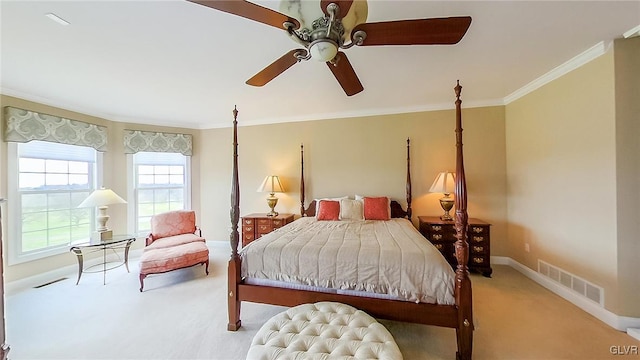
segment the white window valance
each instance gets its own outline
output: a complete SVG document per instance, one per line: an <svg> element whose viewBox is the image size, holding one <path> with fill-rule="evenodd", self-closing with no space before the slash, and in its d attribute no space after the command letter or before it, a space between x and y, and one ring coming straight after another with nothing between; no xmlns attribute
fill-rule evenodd
<svg viewBox="0 0 640 360"><path fill-rule="evenodd" d="M133 154L139 152L167 152L180 153L186 156L192 156L192 135L188 134L183 134L143 131L137 130L124 130L124 139L125 153Z"/></svg>
<svg viewBox="0 0 640 360"><path fill-rule="evenodd" d="M72 145L87 146L103 152L107 150L107 127L74 120L67 119L55 116L7 106L5 109L5 119L4 140L8 142L20 142L24 143L34 140L38 140Z"/></svg>

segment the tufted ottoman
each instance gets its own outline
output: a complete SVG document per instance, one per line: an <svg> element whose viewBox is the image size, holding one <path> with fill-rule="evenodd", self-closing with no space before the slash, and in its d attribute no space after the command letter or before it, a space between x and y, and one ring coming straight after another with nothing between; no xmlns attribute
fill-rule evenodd
<svg viewBox="0 0 640 360"><path fill-rule="evenodd" d="M305 304L294 307L273 317L262 326L254 337L246 360L297 359L378 359L401 360L403 356L393 338L386 328L369 315L348 305L334 302L320 302L313 304Z"/></svg>

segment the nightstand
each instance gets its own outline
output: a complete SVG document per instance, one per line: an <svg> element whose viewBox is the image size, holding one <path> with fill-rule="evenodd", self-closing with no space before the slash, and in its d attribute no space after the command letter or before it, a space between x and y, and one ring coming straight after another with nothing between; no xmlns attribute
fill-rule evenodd
<svg viewBox="0 0 640 360"><path fill-rule="evenodd" d="M294 214L280 214L276 216L267 216L266 213L254 213L241 217L242 227L242 246L244 247L253 241L270 232L287 224L292 222L294 219Z"/></svg>
<svg viewBox="0 0 640 360"><path fill-rule="evenodd" d="M468 223L467 236L467 240L469 244L469 257L468 266L469 270L479 272L486 277L490 277L492 273L490 265L490 224L478 219L473 218L469 218ZM419 231L439 250L455 270L457 266L457 261L455 257L455 249L454 244L456 240L455 233L454 221L443 221L439 217L431 216L419 216Z"/></svg>

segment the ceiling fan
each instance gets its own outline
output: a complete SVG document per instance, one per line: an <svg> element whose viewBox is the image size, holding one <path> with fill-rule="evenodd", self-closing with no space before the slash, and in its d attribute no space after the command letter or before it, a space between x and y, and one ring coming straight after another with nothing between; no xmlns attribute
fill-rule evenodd
<svg viewBox="0 0 640 360"><path fill-rule="evenodd" d="M253 86L263 86L299 61L313 59L325 62L347 95L352 96L362 91L363 87L347 57L343 51L354 46L399 45L439 45L456 44L463 38L472 21L470 16L407 20L366 23L368 9L366 0L345 0L319 1L281 0L278 12L247 1L239 0L188 0L188 1L221 11L236 15L285 30L294 41L303 47L291 50L249 79L246 83Z"/></svg>

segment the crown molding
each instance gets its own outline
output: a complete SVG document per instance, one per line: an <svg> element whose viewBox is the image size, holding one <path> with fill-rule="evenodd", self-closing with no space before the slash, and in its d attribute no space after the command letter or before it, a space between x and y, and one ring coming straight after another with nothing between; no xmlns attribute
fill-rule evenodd
<svg viewBox="0 0 640 360"><path fill-rule="evenodd" d="M534 91L560 77L580 67L606 53L612 46L612 41L602 41L595 45L555 68L538 78L532 81L504 98L504 104L506 105Z"/></svg>

